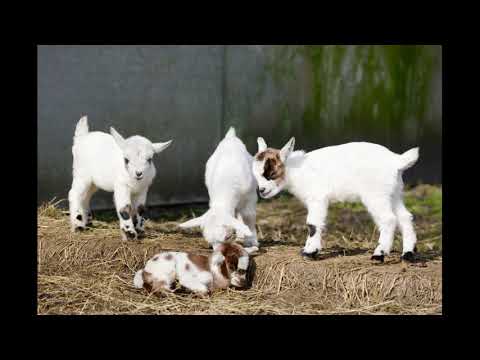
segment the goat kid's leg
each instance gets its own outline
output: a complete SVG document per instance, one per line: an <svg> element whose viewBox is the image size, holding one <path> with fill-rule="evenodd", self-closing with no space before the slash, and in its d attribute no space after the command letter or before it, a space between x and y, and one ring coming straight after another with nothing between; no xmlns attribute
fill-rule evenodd
<svg viewBox="0 0 480 360"><path fill-rule="evenodd" d="M324 201L319 201L308 205L307 225L309 231L305 246L301 252L302 256L309 258L314 258L322 248L321 239L321 234L324 228L328 210L328 203L325 199Z"/></svg>
<svg viewBox="0 0 480 360"><path fill-rule="evenodd" d="M87 217L86 226L92 226L93 214L93 213L90 207L90 202L93 195L98 189L92 184L84 199L83 206L87 214Z"/></svg>
<svg viewBox="0 0 480 360"><path fill-rule="evenodd" d="M252 233L252 236L244 238L244 246L247 247L255 246L259 246L257 235L256 226L256 201L248 204L243 208L239 210L239 214L243 221L248 227Z"/></svg>
<svg viewBox="0 0 480 360"><path fill-rule="evenodd" d="M114 195L115 204L118 217L119 217L121 234L122 240L132 239L137 240L137 232L136 232L133 220L132 215L135 215L132 207L130 195L129 190L121 186L120 187L115 188Z"/></svg>
<svg viewBox="0 0 480 360"><path fill-rule="evenodd" d="M91 187L91 183L87 181L80 178L74 178L71 189L68 194L69 202L69 207L71 227L71 231L73 232L77 230L84 230L86 226L87 222L87 212L84 206L86 196L87 197Z"/></svg>
<svg viewBox="0 0 480 360"><path fill-rule="evenodd" d="M388 198L377 198L373 199L368 199L363 202L372 216L380 232L379 243L374 252L372 260L383 262L385 255L389 255L393 244L394 235L397 222L397 218L393 212L392 205Z"/></svg>
<svg viewBox="0 0 480 360"><path fill-rule="evenodd" d="M189 274L182 274L184 275L179 277L179 284L184 287L200 295L206 295L210 292L210 288L207 283L204 282L200 280L198 274L195 274L198 276L194 276L193 274L187 273Z"/></svg>
<svg viewBox="0 0 480 360"><path fill-rule="evenodd" d="M147 210L145 205L146 201L146 191L134 199L133 203L134 207L134 213L132 217L135 229L139 236L143 236L145 232L144 226L147 218Z"/></svg>
<svg viewBox="0 0 480 360"><path fill-rule="evenodd" d="M413 253L416 252L416 245L417 239L413 223L413 216L407 209L404 204L403 200L400 196L395 198L393 208L395 214L397 218L397 222L399 226L402 236L403 244L402 259L408 261L413 261L414 257Z"/></svg>

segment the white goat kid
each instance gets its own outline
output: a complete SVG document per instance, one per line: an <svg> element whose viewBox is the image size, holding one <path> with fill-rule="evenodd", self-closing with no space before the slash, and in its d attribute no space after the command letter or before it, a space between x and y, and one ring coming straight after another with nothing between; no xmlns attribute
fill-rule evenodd
<svg viewBox="0 0 480 360"><path fill-rule="evenodd" d="M103 132L89 132L88 121L86 115L79 120L76 128L72 146L73 162L73 180L69 196L70 215L72 231L83 230L91 219L90 200L93 194L99 189L114 193L114 201L119 219L122 239L132 238L136 239L138 234L144 233L144 212L148 189L157 173L152 160L154 154L163 151L170 145L171 141L163 143L152 143L142 136L135 136L125 139L111 127L110 131L111 135Z"/></svg>
<svg viewBox="0 0 480 360"><path fill-rule="evenodd" d="M256 191L257 185L251 169L253 158L248 152L244 144L236 135L235 130L232 126L207 162L206 166L205 181L209 196L209 210L200 217L188 221L178 226L182 228L201 227L203 235L211 246L221 243L232 237L235 229L237 237L243 239L245 246L258 246L256 230L256 210L257 196Z"/></svg>
<svg viewBox="0 0 480 360"><path fill-rule="evenodd" d="M395 229L398 224L402 233L403 241L403 251L402 258L412 262L417 238L413 226L411 213L406 209L403 200L403 184L402 175L404 171L414 165L418 159L419 153L418 148L412 149L401 155L394 153L382 146L370 143L359 142L327 147L307 153L300 151L293 151L295 141L294 137L280 150L268 148L263 138L258 138L258 150L253 165L253 172L258 183L260 196L264 198L271 198L284 189L296 196L308 209L307 222L309 234L301 254L307 257L314 257L322 248L321 233L324 228L329 203L333 201L361 201L371 214L380 231L379 243L372 256L373 260L384 261L384 256L389 254L392 247Z"/></svg>

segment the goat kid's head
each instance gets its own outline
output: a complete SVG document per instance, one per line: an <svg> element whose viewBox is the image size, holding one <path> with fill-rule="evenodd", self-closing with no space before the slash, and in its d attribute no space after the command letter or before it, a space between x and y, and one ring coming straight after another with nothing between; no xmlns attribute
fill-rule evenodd
<svg viewBox="0 0 480 360"><path fill-rule="evenodd" d="M116 143L122 151L124 159L123 160L126 171L132 179L139 181L150 174L151 174L154 168L153 159L154 154L159 153L166 149L171 144L172 140L162 143L152 143L147 139L141 136L133 136L125 140L112 126L110 132Z"/></svg>
<svg viewBox="0 0 480 360"><path fill-rule="evenodd" d="M218 254L223 260L221 264L221 271L224 277L228 278L231 286L238 288L245 288L247 285L247 272L249 271L250 261L250 255L258 251L258 247L243 247L239 244L230 241L214 246L214 255Z"/></svg>
<svg viewBox="0 0 480 360"><path fill-rule="evenodd" d="M272 198L284 189L286 184L285 177L285 163L288 157L294 149L295 139L293 136L284 147L280 150L268 148L263 138L259 137L257 140L258 144L258 151L254 158L253 165L253 173L258 185L258 191L261 197L265 199Z"/></svg>
<svg viewBox="0 0 480 360"><path fill-rule="evenodd" d="M235 232L238 238L242 238L249 237L253 235L248 227L242 222L227 214L220 214L210 209L203 215L185 222L179 225L182 228L200 227L202 231L203 236L212 246L226 241L232 239Z"/></svg>

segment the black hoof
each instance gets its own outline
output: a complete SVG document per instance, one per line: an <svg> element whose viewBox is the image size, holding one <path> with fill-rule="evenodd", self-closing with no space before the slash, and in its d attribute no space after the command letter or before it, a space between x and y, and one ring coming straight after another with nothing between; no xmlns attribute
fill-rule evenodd
<svg viewBox="0 0 480 360"><path fill-rule="evenodd" d="M371 258L371 260L377 261L383 263L384 263L384 255L373 255Z"/></svg>
<svg viewBox="0 0 480 360"><path fill-rule="evenodd" d="M418 252L417 247L416 245L414 248L414 253L417 253Z"/></svg>
<svg viewBox="0 0 480 360"><path fill-rule="evenodd" d="M123 230L124 233L128 239L134 239L136 235L135 234L135 233L131 231L127 231Z"/></svg>
<svg viewBox="0 0 480 360"><path fill-rule="evenodd" d="M76 228L75 226L75 231L80 232L84 232L82 231L86 230L86 228L82 226L77 226Z"/></svg>
<svg viewBox="0 0 480 360"><path fill-rule="evenodd" d="M402 255L402 260L409 262L413 262L414 260L414 256L413 252L406 252L406 253Z"/></svg>
<svg viewBox="0 0 480 360"><path fill-rule="evenodd" d="M306 253L303 249L300 254L301 254L301 256L307 259L315 259L317 257L318 251L319 250L317 250L312 253Z"/></svg>

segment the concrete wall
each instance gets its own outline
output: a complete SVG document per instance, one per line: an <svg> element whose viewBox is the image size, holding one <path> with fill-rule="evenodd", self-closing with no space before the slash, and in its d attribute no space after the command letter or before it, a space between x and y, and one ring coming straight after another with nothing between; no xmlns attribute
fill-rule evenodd
<svg viewBox="0 0 480 360"><path fill-rule="evenodd" d="M176 203L208 200L203 183L204 163L219 140L219 130L222 117L222 92L223 50L221 46L39 46L38 52L38 203L54 198L67 198L72 177L71 172L72 161L71 144L75 126L82 114L88 114L91 130L107 131L112 125L125 137L141 133L155 142L175 139L169 149L155 157L157 176L149 194L148 204ZM99 193L94 196L93 205L98 208L112 207L112 194Z"/></svg>
<svg viewBox="0 0 480 360"><path fill-rule="evenodd" d="M124 136L142 134L154 141L175 140L170 148L156 157L157 176L149 194L148 205L173 204L208 200L203 180L205 162L229 126L234 125L251 153L256 152L256 138L261 135L273 146L282 146L290 136L297 136L297 146L306 150L349 141L375 141L400 153L413 146L421 145L421 160L406 176L406 181L441 182L442 79L441 46L338 46L214 45L202 46L181 45L177 46L38 46L38 204L51 199L66 199L71 181L71 142L76 123L83 114L88 114L91 130L107 131L112 124ZM93 199L93 208L109 208L113 206L111 194L99 193Z"/></svg>

